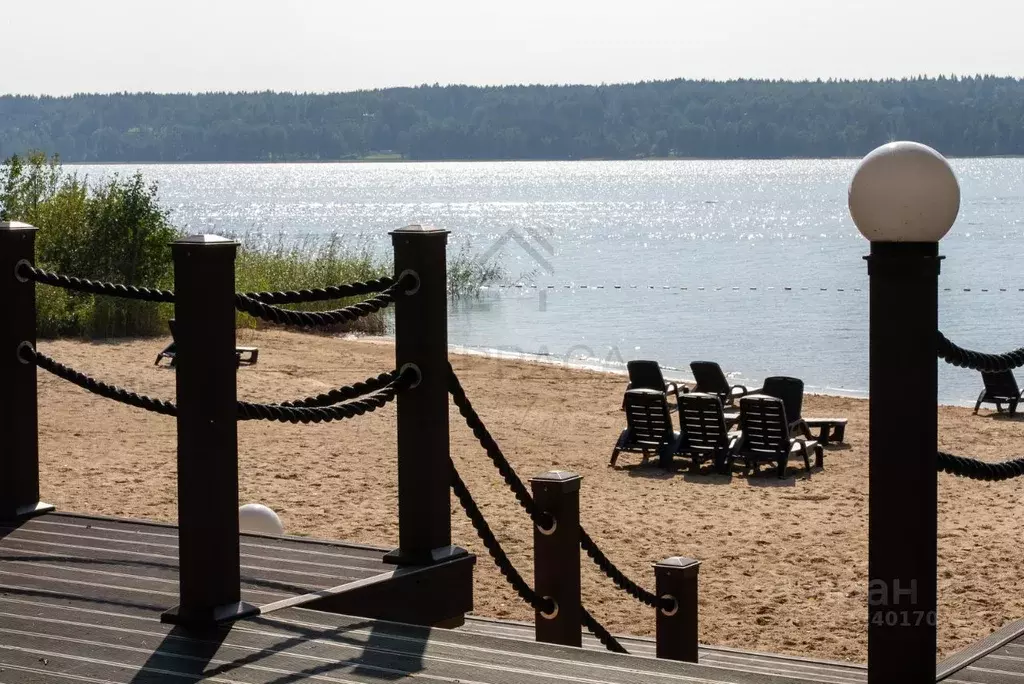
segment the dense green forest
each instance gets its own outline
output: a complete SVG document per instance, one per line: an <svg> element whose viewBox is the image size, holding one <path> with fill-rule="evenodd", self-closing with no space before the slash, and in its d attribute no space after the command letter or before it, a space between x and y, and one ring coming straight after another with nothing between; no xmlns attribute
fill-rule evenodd
<svg viewBox="0 0 1024 684"><path fill-rule="evenodd" d="M427 86L332 94L252 93L75 95L70 97L0 96L0 158L34 149L57 154L67 162L120 161L265 161L358 159L382 153L409 159L557 159L669 157L754 158L858 156L891 139L916 139L953 156L1024 155L1024 80L992 77L942 77L879 81L671 81L599 86Z"/></svg>

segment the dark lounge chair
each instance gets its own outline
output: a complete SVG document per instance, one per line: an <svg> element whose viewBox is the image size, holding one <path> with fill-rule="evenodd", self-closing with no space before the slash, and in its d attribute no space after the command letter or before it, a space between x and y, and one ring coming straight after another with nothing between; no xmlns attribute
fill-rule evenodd
<svg viewBox="0 0 1024 684"><path fill-rule="evenodd" d="M650 389L664 392L668 398L675 399L680 392L684 393L688 391L685 387L681 387L675 382L665 381L658 362L649 360L634 360L627 362L629 381L627 391L633 389ZM676 410L676 404L670 403L670 411Z"/></svg>
<svg viewBox="0 0 1024 684"><path fill-rule="evenodd" d="M802 413L802 403L804 391L804 383L801 379L784 376L774 376L765 379L763 387L757 393L778 398L784 402L787 417L790 422L790 436L801 435L809 439L814 439L823 446L827 446L832 442L844 442L847 418L803 418ZM813 436L811 428L818 428L818 437Z"/></svg>
<svg viewBox="0 0 1024 684"><path fill-rule="evenodd" d="M736 455L745 458L745 473L756 472L760 461L768 460L777 463L777 475L781 478L785 477L789 456L795 452L802 456L807 472L811 469L809 455L812 449L815 453L815 467L823 467L823 449L818 443L801 436L791 437L784 403L781 399L764 395L748 395L740 400L740 423L742 433Z"/></svg>
<svg viewBox="0 0 1024 684"><path fill-rule="evenodd" d="M709 361L695 361L690 364L691 371L694 377L696 385L692 391L717 395L724 406L733 406L735 400L749 393L748 389L742 385L730 385L723 371L718 363Z"/></svg>
<svg viewBox="0 0 1024 684"><path fill-rule="evenodd" d="M997 372L981 372L984 385L984 389L979 396L974 411L976 415L983 403L994 403L998 413L1003 413L1002 404L1006 403L1009 416L1014 416L1022 396L1012 370Z"/></svg>
<svg viewBox="0 0 1024 684"><path fill-rule="evenodd" d="M169 367L176 367L176 342L174 341L175 333L175 319L170 319L168 323L172 338L172 342L159 353L157 357L154 365L159 365L163 358L167 358L170 360ZM242 365L254 365L257 363L259 351L257 347L236 347L235 353L236 359L236 367Z"/></svg>
<svg viewBox="0 0 1024 684"><path fill-rule="evenodd" d="M712 460L717 471L722 472L730 472L738 440L739 433L730 433L727 428L727 424L721 401L717 395L702 393L691 393L679 396L679 417L681 440L677 453L692 458L694 470L698 469L703 461Z"/></svg>
<svg viewBox="0 0 1024 684"><path fill-rule="evenodd" d="M627 428L623 430L614 448L609 465L614 466L621 451L641 452L645 463L652 452L658 454L661 464L670 463L672 456L679 448L680 434L673 430L666 393L655 389L631 389L624 392L623 409L626 414Z"/></svg>
<svg viewBox="0 0 1024 684"><path fill-rule="evenodd" d="M804 388L804 382L797 378L785 376L773 376L765 379L762 388L757 393L782 400L785 408L785 414L789 421L789 431L791 436L799 434L810 437L809 431L805 426L802 416L802 404Z"/></svg>

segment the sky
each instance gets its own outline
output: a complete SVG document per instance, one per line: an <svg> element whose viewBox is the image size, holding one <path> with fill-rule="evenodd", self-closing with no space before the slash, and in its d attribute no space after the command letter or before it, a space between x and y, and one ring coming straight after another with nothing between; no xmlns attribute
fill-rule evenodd
<svg viewBox="0 0 1024 684"><path fill-rule="evenodd" d="M0 93L43 94L130 91L178 92L260 90L326 92L429 83L507 84L512 83L612 83L675 78L880 78L919 75L991 73L1024 77L1024 43L1019 36L1024 20L1024 0L631 0L614 2L599 0L133 0L0 0L0 34L6 44L0 53Z"/></svg>

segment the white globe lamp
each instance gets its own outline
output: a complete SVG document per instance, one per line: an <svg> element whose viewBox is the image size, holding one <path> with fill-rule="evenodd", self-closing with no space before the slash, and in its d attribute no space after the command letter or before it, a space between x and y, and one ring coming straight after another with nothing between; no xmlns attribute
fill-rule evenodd
<svg viewBox="0 0 1024 684"><path fill-rule="evenodd" d="M848 197L849 209L854 222L863 236L873 242L938 242L951 228L958 214L960 203L960 189L956 178L946 159L934 149L917 142L899 141L880 146L864 157L858 166L849 187Z"/></svg>
<svg viewBox="0 0 1024 684"><path fill-rule="evenodd" d="M284 535L284 527L278 515L270 508L264 505L255 503L244 504L239 509L239 529L241 533L276 535Z"/></svg>

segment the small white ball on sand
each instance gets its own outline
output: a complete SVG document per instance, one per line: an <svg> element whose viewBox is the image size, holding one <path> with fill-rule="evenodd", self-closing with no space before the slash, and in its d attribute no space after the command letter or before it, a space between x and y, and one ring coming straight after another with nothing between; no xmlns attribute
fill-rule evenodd
<svg viewBox="0 0 1024 684"><path fill-rule="evenodd" d="M239 507L239 525L241 533L251 533L275 535L284 535L283 525L277 514L270 508L262 504L250 503Z"/></svg>

